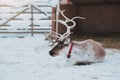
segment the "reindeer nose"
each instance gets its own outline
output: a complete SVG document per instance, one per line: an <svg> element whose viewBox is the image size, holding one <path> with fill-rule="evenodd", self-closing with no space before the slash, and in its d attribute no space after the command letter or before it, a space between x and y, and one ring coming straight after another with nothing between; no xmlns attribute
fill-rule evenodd
<svg viewBox="0 0 120 80"><path fill-rule="evenodd" d="M49 51L49 53L52 57L53 56L53 52L51 51Z"/></svg>

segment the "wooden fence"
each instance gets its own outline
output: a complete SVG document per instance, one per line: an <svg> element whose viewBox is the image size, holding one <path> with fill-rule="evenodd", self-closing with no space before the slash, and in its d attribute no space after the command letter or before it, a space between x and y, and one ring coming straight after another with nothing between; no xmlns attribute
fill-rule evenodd
<svg viewBox="0 0 120 80"><path fill-rule="evenodd" d="M51 21L52 13L52 6L46 5L36 5L38 6L33 5L29 6L30 5L26 5L26 6L19 10L6 12L2 11L4 12L0 12L0 34L24 34L28 33L26 34L31 34L32 37L35 34L46 32L50 32L52 27L52 19ZM12 7L10 6L2 5L4 6L0 6L0 10L3 7ZM5 18L2 17L6 15L11 15ZM44 11L44 9L47 9L48 7L48 10Z"/></svg>

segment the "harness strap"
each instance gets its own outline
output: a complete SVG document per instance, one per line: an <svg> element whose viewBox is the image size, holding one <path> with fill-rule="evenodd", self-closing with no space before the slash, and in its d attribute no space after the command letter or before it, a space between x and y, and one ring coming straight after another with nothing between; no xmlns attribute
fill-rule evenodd
<svg viewBox="0 0 120 80"><path fill-rule="evenodd" d="M70 46L69 51L67 56L68 60L71 56L72 49L73 47L73 43L71 43Z"/></svg>

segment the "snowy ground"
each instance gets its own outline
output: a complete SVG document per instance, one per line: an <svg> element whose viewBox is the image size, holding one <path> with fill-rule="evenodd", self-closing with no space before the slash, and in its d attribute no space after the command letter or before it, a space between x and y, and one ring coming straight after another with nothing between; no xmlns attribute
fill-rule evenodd
<svg viewBox="0 0 120 80"><path fill-rule="evenodd" d="M52 47L48 46L48 42L44 41L44 36L42 35L38 35L40 36L33 36L35 37L27 36L24 38L11 37L7 38L0 38L0 80L120 80L120 51L118 51L114 49L106 49L106 53L107 55L105 58L104 62L100 63L96 63L91 65L81 66L65 66L66 62L66 59L61 56L57 57L53 57L49 56L48 52L51 48Z"/></svg>

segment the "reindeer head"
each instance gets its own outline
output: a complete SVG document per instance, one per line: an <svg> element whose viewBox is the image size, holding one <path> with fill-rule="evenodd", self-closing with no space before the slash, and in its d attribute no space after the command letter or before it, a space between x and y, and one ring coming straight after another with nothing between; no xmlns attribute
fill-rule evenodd
<svg viewBox="0 0 120 80"><path fill-rule="evenodd" d="M59 55L60 51L65 47L68 46L68 42L67 44L66 40L65 40L58 42L58 44L57 45L53 47L53 49L49 51L49 53L51 56L55 56Z"/></svg>

